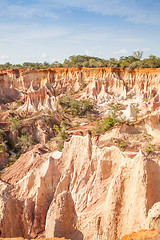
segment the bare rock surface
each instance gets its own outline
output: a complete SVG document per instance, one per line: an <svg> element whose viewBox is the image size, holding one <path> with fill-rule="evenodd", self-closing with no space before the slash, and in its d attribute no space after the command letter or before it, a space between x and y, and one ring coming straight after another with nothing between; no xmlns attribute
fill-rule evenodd
<svg viewBox="0 0 160 240"><path fill-rule="evenodd" d="M156 229L160 228L160 202L156 202L158 203L155 203L149 211L148 214L146 221L146 225L145 227L149 229Z"/></svg>
<svg viewBox="0 0 160 240"><path fill-rule="evenodd" d="M60 176L57 163L54 160L51 155L47 153L45 148L39 146L27 153L18 160L2 177L2 179L14 185L14 189L11 192L12 195L25 203L25 210L28 226L28 234L35 236L40 233L44 230L45 220L47 212Z"/></svg>
<svg viewBox="0 0 160 240"><path fill-rule="evenodd" d="M2 179L13 184L13 188L9 193L21 201L25 201L25 208L28 227L28 233L32 236L36 236L45 230L47 237L69 237L72 239L117 239L133 231L137 231L141 229L147 218L147 214L149 210L155 203L160 201L159 188L159 175L160 168L159 163L146 157L140 150L134 158L129 158L116 146L100 148L92 143L91 137L89 134L84 137L80 136L73 136L70 141L66 143L63 152L47 153L44 148L39 148L26 153L11 167L2 175Z"/></svg>
<svg viewBox="0 0 160 240"><path fill-rule="evenodd" d="M56 200L52 202L49 209L47 214L46 227L47 231L46 232L46 236L49 237L53 235L56 237L61 237L63 236L67 238L74 239L83 239L83 237L77 229L75 229L76 223L77 218L73 200L70 192L68 191L64 191L58 195L56 199Z"/></svg>
<svg viewBox="0 0 160 240"><path fill-rule="evenodd" d="M64 93L67 91L73 91L77 92L85 82L87 86L81 96L83 98L89 98L98 104L106 104L115 100L115 95L125 99L127 95L131 94L136 95L135 102L142 103L144 98L148 100L145 107L146 111L153 111L160 108L159 93L160 95L159 87L160 83L159 76L160 74L158 69L135 69L131 71L121 69L109 68L97 68L93 69L81 68L65 68L61 69L42 69L29 71L24 69L16 70L1 70L1 75L0 79L2 87L0 93L0 98L5 100L12 101L15 99L22 97L25 99L25 103L18 109L21 111L34 112L38 110L48 110L52 111L56 109L56 104L57 100L55 94Z"/></svg>
<svg viewBox="0 0 160 240"><path fill-rule="evenodd" d="M0 80L2 87L0 91L0 101L9 103L1 105L0 125L12 139L15 146L19 135L19 129L11 132L10 127L10 117L15 114L21 118L20 124L26 132L31 134L41 143L45 144L54 134L53 126L67 119L67 124L71 125L69 117L64 117L62 113L56 111L59 97L71 91L75 92L74 99L90 99L95 105L100 119L112 115L117 117L119 122L103 134L91 135L91 131L97 122L86 123L78 128L71 127L68 131L69 136L65 143L62 151L55 151L55 145L50 149L41 144L34 145L28 151L21 155L19 159L1 175L0 190L0 231L1 237L28 237L33 238L44 236L49 238L58 237L64 237L73 240L91 240L144 239L159 239L159 230L152 231L156 235L150 235L149 229L155 229L160 227L159 215L160 191L160 161L159 157L160 147L160 73L158 69L137 69L129 71L121 69L107 68L88 69L84 68L76 68L72 69L42 69L30 71L26 70L0 70ZM7 162L10 155L0 154L0 166ZM15 111L11 111L13 100L17 104L20 97L22 101ZM136 234L126 235L144 228L148 229ZM80 90L83 84L85 88ZM49 110L53 115L48 114Z"/></svg>
<svg viewBox="0 0 160 240"><path fill-rule="evenodd" d="M140 230L142 231L132 233L123 237L122 236L122 240L159 240L160 238L160 229L155 229L157 230Z"/></svg>
<svg viewBox="0 0 160 240"><path fill-rule="evenodd" d="M6 237L10 238L11 237L26 237L28 236L27 231L27 226L24 211L24 203L23 203L10 195L8 192L12 187L9 185L1 181L0 182L0 237Z"/></svg>

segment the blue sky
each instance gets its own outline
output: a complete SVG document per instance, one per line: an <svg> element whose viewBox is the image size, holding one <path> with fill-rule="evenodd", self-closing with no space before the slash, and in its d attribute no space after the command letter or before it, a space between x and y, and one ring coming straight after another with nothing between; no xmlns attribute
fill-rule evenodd
<svg viewBox="0 0 160 240"><path fill-rule="evenodd" d="M126 56L131 55L134 50L144 50L144 58L152 54L160 57L160 0L70 0L0 0L0 63L10 62L13 63L21 63L26 61L35 62L42 62L46 61L51 62L57 60L61 62L66 58L72 55L88 55L95 56L107 59L111 57L119 58L121 56Z"/></svg>

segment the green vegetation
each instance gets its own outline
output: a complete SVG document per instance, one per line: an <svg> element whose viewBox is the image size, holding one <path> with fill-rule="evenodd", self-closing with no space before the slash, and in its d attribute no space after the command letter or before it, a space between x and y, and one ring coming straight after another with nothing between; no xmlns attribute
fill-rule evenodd
<svg viewBox="0 0 160 240"><path fill-rule="evenodd" d="M87 87L87 83L83 82L80 87L80 91L81 91L85 88Z"/></svg>
<svg viewBox="0 0 160 240"><path fill-rule="evenodd" d="M124 142L125 141L120 141L119 146L121 148L125 148L126 146Z"/></svg>
<svg viewBox="0 0 160 240"><path fill-rule="evenodd" d="M143 55L143 51L137 50L139 51L134 51L133 53L133 57L135 57L135 58L140 60L141 59Z"/></svg>
<svg viewBox="0 0 160 240"><path fill-rule="evenodd" d="M80 126L81 122L74 122L76 123L72 124L71 128L72 126L72 128Z"/></svg>
<svg viewBox="0 0 160 240"><path fill-rule="evenodd" d="M8 167L12 166L15 162L17 159L16 159L12 157L10 157L8 161L8 163L5 167L5 168Z"/></svg>
<svg viewBox="0 0 160 240"><path fill-rule="evenodd" d="M68 136L67 131L66 133L66 128L63 122L61 122L60 127L58 125L54 125L53 127L54 131L55 129L56 131L59 135L61 139L62 140L66 140Z"/></svg>
<svg viewBox="0 0 160 240"><path fill-rule="evenodd" d="M113 116L109 116L105 118L101 121L98 121L96 126L93 130L92 133L95 134L100 134L105 132L114 126L117 121Z"/></svg>
<svg viewBox="0 0 160 240"><path fill-rule="evenodd" d="M8 107L11 112L12 112L22 105L23 104L22 100L18 100L9 106Z"/></svg>
<svg viewBox="0 0 160 240"><path fill-rule="evenodd" d="M20 129L21 125L21 123L19 117L15 116L16 117L10 117L10 119L9 119L11 123L10 127L11 131L12 131Z"/></svg>
<svg viewBox="0 0 160 240"><path fill-rule="evenodd" d="M73 99L69 96L64 96L59 99L59 103L61 106L64 112L67 113L72 114L73 118L75 116L80 116L80 117L85 115L92 110L93 110L94 106L91 102L92 101L86 100L79 100Z"/></svg>
<svg viewBox="0 0 160 240"><path fill-rule="evenodd" d="M143 137L148 141L151 141L153 138L153 136L149 134L145 134Z"/></svg>
<svg viewBox="0 0 160 240"><path fill-rule="evenodd" d="M1 129L0 130L0 139L5 135L5 131Z"/></svg>
<svg viewBox="0 0 160 240"><path fill-rule="evenodd" d="M143 51L139 51L134 51L132 55L130 56L121 56L118 61L118 59L114 58L110 58L109 60L103 59L97 57L82 55L75 55L71 56L67 59L65 59L63 63L58 63L60 62L56 61L52 63L51 64L45 61L44 63L37 63L39 62L33 63L29 62L25 62L21 65L22 64L18 64L12 65L12 64L8 62L4 64L0 64L0 69L38 69L55 68L59 68L63 67L67 68L76 67L85 67L89 68L106 67L111 67L116 68L118 67L130 69L139 68L160 68L160 57L157 57L153 55L151 55L147 58L142 59L143 53Z"/></svg>
<svg viewBox="0 0 160 240"><path fill-rule="evenodd" d="M16 144L16 148L18 149L20 153L24 153L28 148L34 144L34 140L32 136L33 135L25 134L26 133L22 134L20 135L22 136L18 137L18 143Z"/></svg>
<svg viewBox="0 0 160 240"><path fill-rule="evenodd" d="M0 153L4 153L6 151L5 147L3 143L1 143L0 146Z"/></svg>
<svg viewBox="0 0 160 240"><path fill-rule="evenodd" d="M57 135L55 139L57 144L58 150L60 151L62 150L64 146L64 142L68 137L68 132L67 134L66 129L65 122L62 121L60 125L61 126L55 125L54 124L53 128L56 132Z"/></svg>
<svg viewBox="0 0 160 240"><path fill-rule="evenodd" d="M146 147L145 151L148 155L154 152L155 150L155 144L151 144L151 143Z"/></svg>
<svg viewBox="0 0 160 240"><path fill-rule="evenodd" d="M42 115L42 117L47 124L49 124L51 120L52 117L49 115L46 114Z"/></svg>

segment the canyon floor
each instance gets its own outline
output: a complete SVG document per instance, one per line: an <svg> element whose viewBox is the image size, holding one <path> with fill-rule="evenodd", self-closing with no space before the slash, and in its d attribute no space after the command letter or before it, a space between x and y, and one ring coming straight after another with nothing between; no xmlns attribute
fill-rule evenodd
<svg viewBox="0 0 160 240"><path fill-rule="evenodd" d="M160 69L137 69L129 71L121 69L105 68L88 69L83 68L62 69L40 69L0 70L0 238L25 238L53 239L64 238L74 240L103 240L160 239L159 231L160 225Z"/></svg>

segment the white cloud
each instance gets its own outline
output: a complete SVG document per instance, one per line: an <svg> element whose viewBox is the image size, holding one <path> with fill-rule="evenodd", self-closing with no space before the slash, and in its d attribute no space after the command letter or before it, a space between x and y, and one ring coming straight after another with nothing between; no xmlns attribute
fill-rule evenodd
<svg viewBox="0 0 160 240"><path fill-rule="evenodd" d="M0 59L4 60L9 58L9 56L0 56Z"/></svg>
<svg viewBox="0 0 160 240"><path fill-rule="evenodd" d="M50 7L46 4L40 5L42 4L35 4L25 5L15 4L17 3L12 4L6 3L4 1L3 5L0 6L0 16L7 17L11 18L11 17L24 19L39 18L50 17L48 18L58 19L59 17L59 15L55 12L57 11L51 11L54 9L50 9ZM1 0L0 2L1 4Z"/></svg>
<svg viewBox="0 0 160 240"><path fill-rule="evenodd" d="M93 51L91 50L85 50L85 54L88 55L92 55Z"/></svg>
<svg viewBox="0 0 160 240"><path fill-rule="evenodd" d="M160 23L160 8L157 0L152 1L153 8L145 7L151 0L102 0L36 0L29 4L26 3L32 1L15 0L13 5L13 0L0 1L0 42L1 62L6 60L11 62L36 61L52 61L57 60L62 61L70 55L74 55L83 54L108 58L113 57L113 53L120 56L130 53L132 49L142 49L147 54L153 53L153 47L158 49L158 44L159 35L158 28L153 27L143 28L141 24L136 26L130 23L119 24L119 18L112 18L107 21L108 18L101 18L100 15L120 16L129 21L138 23L141 22ZM81 15L81 10L88 12L99 13L97 14L89 14L88 20L86 12ZM60 19L60 15L64 14L64 18ZM75 15L77 9L79 9L77 16ZM25 6L21 4L25 2ZM11 57L5 58L3 58L9 56Z"/></svg>
<svg viewBox="0 0 160 240"><path fill-rule="evenodd" d="M17 23L19 24L14 23L12 24L0 24L0 30L1 40L1 44L7 43L10 42L26 40L26 41L35 40L41 40L50 38L52 39L60 37L65 37L63 36L69 35L72 30L72 29L56 26L58 27L47 26L46 25L44 29L44 26L39 24L32 24L34 23L29 24Z"/></svg>
<svg viewBox="0 0 160 240"><path fill-rule="evenodd" d="M160 24L160 0L129 0L131 1L125 0L66 0L39 0L35 2L23 4L22 5L23 1L14 1L14 4L9 1L0 0L0 16L24 19L29 19L27 20L41 18L43 19L46 18L58 19L62 13L62 9L67 9L68 14L74 12L71 8L83 9L83 10L109 16L118 16L123 17L127 20L131 22L138 23L143 23Z"/></svg>
<svg viewBox="0 0 160 240"><path fill-rule="evenodd" d="M27 31L24 36L25 38L36 39L41 39L50 38L61 37L69 34L70 32L70 30L66 28L62 27L47 27L43 28L42 26L38 26L37 24L37 27L32 26L32 28Z"/></svg>
<svg viewBox="0 0 160 240"><path fill-rule="evenodd" d="M150 51L150 48L143 48L142 50L143 52L147 52Z"/></svg>
<svg viewBox="0 0 160 240"><path fill-rule="evenodd" d="M58 6L62 8L71 8L69 7L79 8L83 9L89 12L93 12L102 14L103 15L117 16L124 17L129 21L136 23L143 23L160 24L160 4L159 0L154 0L154 2L151 0L129 0L131 1L125 0L86 0L59 0L57 4L57 0L47 0L44 2L49 3Z"/></svg>
<svg viewBox="0 0 160 240"><path fill-rule="evenodd" d="M44 58L48 57L47 56L46 53L42 53L41 57Z"/></svg>
<svg viewBox="0 0 160 240"><path fill-rule="evenodd" d="M115 51L114 54L119 55L123 55L127 54L127 50L125 49L120 49L122 50Z"/></svg>

